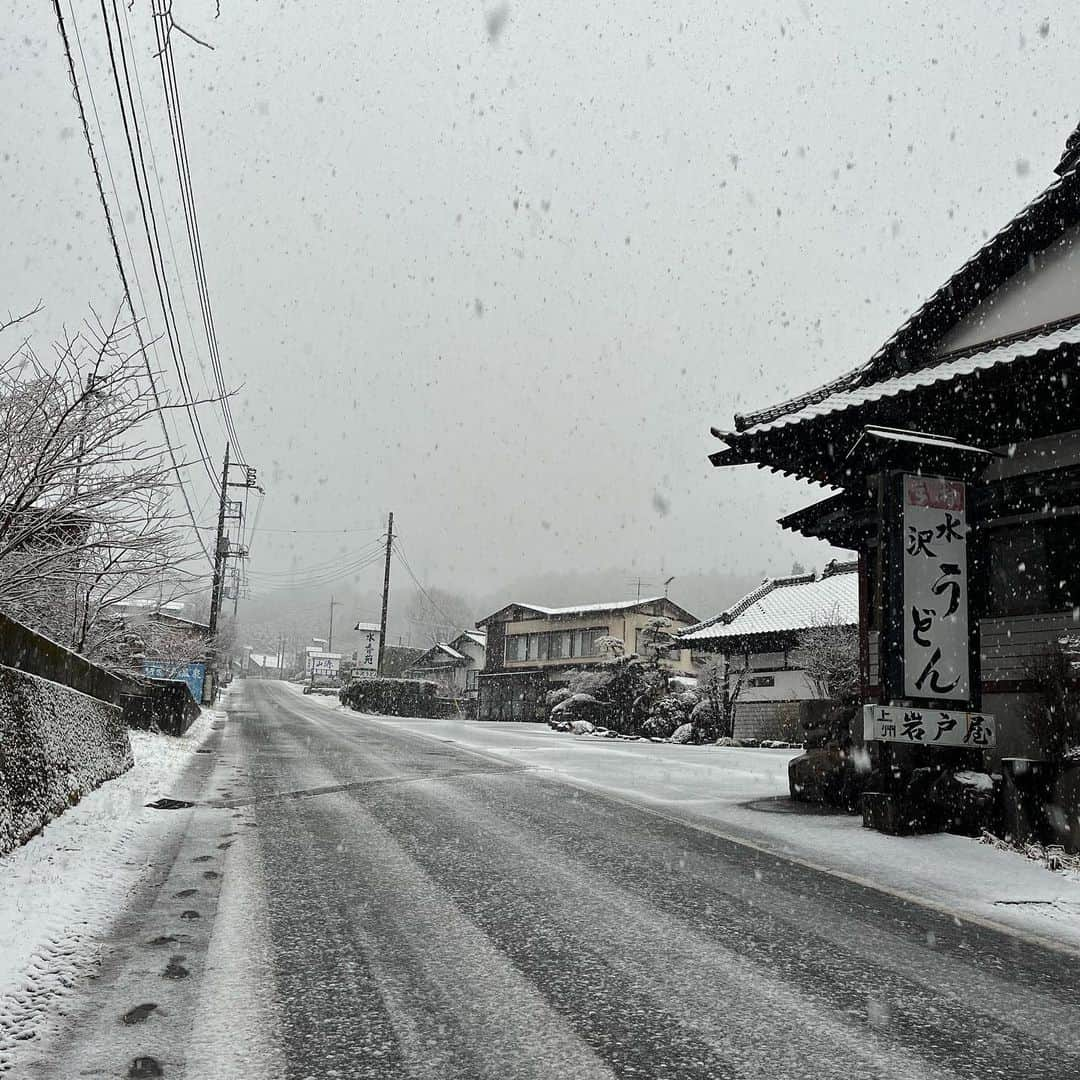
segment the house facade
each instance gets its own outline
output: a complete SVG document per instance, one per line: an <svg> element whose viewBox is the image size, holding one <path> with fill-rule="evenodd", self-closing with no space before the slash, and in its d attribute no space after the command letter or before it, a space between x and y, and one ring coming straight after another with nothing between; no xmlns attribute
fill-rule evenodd
<svg viewBox="0 0 1080 1080"><path fill-rule="evenodd" d="M511 603L476 624L487 633L486 663L478 678L478 718L488 720L542 721L547 718L546 693L567 682L572 672L602 663L606 657L599 644L602 638L614 637L623 641L627 652L643 653L650 643L650 629L658 618L667 621L673 633L696 623L695 617L665 597L654 597L639 600L561 607ZM689 648L672 650L662 661L674 671L693 674Z"/></svg>
<svg viewBox="0 0 1080 1080"><path fill-rule="evenodd" d="M733 735L738 738L796 740L799 702L823 697L823 690L806 671L806 647L816 630L857 629L859 617L858 563L833 561L822 572L768 579L724 612L681 633L678 640L691 648L696 661L719 663L731 693L735 695Z"/></svg>
<svg viewBox="0 0 1080 1080"><path fill-rule="evenodd" d="M477 679L485 664L487 634L482 630L467 630L448 642L439 642L420 656L406 672L406 677L426 679L437 683L440 688L440 696L466 702L476 699L477 693Z"/></svg>
<svg viewBox="0 0 1080 1080"><path fill-rule="evenodd" d="M751 464L829 486L835 495L780 520L780 526L858 552L860 655L865 737L888 753L930 751L932 744L980 751L989 766L1004 758L1041 756L1028 720L1041 688L1036 666L1064 633L1080 629L1080 144L1073 136L1052 183L932 294L869 360L812 392L736 418L733 429L712 431L726 446L710 457L717 467Z"/></svg>

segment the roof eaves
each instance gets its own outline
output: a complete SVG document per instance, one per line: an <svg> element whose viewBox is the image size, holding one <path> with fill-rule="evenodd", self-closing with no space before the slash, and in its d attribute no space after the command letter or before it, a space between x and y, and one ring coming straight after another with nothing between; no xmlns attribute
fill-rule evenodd
<svg viewBox="0 0 1080 1080"><path fill-rule="evenodd" d="M1019 266L1016 260L1027 253L1016 242L1015 232L1034 229L1041 215L1069 206L1067 200L1072 196L1071 216L1057 219L1057 234L1080 217L1080 178L1075 170L1055 179L1000 230L985 243L938 289L919 306L869 359L858 367L808 392L754 412L735 415L737 433L811 406L834 394L863 385L866 379L913 369L911 363L899 364L922 354L927 341L917 341L919 336L926 338L930 325L948 305L955 319L962 318L998 285L1015 273ZM989 273L989 282L985 285L981 278Z"/></svg>

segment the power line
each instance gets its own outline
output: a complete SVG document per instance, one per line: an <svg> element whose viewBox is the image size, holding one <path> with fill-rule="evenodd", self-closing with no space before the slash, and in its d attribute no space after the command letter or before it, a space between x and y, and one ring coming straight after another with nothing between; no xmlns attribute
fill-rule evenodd
<svg viewBox="0 0 1080 1080"><path fill-rule="evenodd" d="M417 578L410 565L400 545L400 538L395 538L393 550L417 588L433 607L437 613L443 617L447 625L457 630L466 628L458 626L456 620L452 618L437 604Z"/></svg>
<svg viewBox="0 0 1080 1080"><path fill-rule="evenodd" d="M135 179L144 231L150 251L156 286L164 315L166 332L180 384L181 394L196 443L203 459L203 465L211 486L217 488L217 479L210 465L211 456L194 403L194 398L176 327L176 317L162 255L156 217L150 191L142 139L135 112L126 52L120 26L116 27L117 40L115 45L105 0L99 1L106 34L110 65L118 98L129 156ZM117 65L118 52L125 82L121 84L120 69Z"/></svg>
<svg viewBox="0 0 1080 1080"><path fill-rule="evenodd" d="M239 445L224 378L205 268L197 211L193 190L180 98L170 34L166 33L162 25L167 14L164 10L159 11L156 0L153 11L159 61L165 93L165 99L186 227L196 279L203 322L212 366L227 430L237 449L240 460L244 457ZM115 12L117 0L112 0Z"/></svg>
<svg viewBox="0 0 1080 1080"><path fill-rule="evenodd" d="M363 570L378 563L383 556L380 551L353 565L337 570L330 571L322 575L288 583L261 582L257 578L254 582L255 595L262 596L277 592L316 588L335 583L356 575Z"/></svg>
<svg viewBox="0 0 1080 1080"><path fill-rule="evenodd" d="M169 436L159 394L134 305L98 163L75 70L74 61L63 15L59 0L53 0L53 7L67 62L69 77L77 106L98 194L103 208L107 229L124 295L145 367L157 414L161 423L163 435L177 483L194 530L196 538L208 561L213 561L198 531L198 527ZM70 5L73 26L77 27L73 9Z"/></svg>
<svg viewBox="0 0 1080 1080"><path fill-rule="evenodd" d="M300 571L304 573L316 573L350 564L365 557L373 550L381 547L381 540L374 540L353 551L339 554L317 563L307 565ZM266 570L257 572L260 576L277 577L286 577L297 572L293 570Z"/></svg>
<svg viewBox="0 0 1080 1080"><path fill-rule="evenodd" d="M112 191L118 210L121 205L118 188L113 170L95 97L79 29L72 1L68 0L68 7L91 106L99 139L101 152L107 170ZM124 244L131 262L131 273L145 318L148 308L124 215L119 213L119 220L124 239ZM172 463L193 527L198 530L196 515L192 513L191 507L169 438L166 419L164 411L160 411L161 425ZM160 406L153 377L144 348L143 354L151 384L155 392L155 403ZM152 337L149 343L159 368L160 362L156 340ZM201 537L197 535L197 539L207 559L213 561ZM204 501L197 516L201 517L205 511L208 499ZM135 320L134 310L129 301L133 320ZM107 224L109 215L108 208L106 204ZM94 160L92 147L90 160ZM124 270L121 266L121 278ZM97 171L95 162L95 175Z"/></svg>
<svg viewBox="0 0 1080 1080"><path fill-rule="evenodd" d="M252 571L253 576L269 581L278 579L283 580L292 580L299 576L306 578L315 577L348 569L357 564L365 561L379 551L377 541L349 554L297 569L266 571Z"/></svg>
<svg viewBox="0 0 1080 1080"><path fill-rule="evenodd" d="M163 208L166 202L153 141L149 136L150 126L140 79L138 65L133 62L132 67L135 88L144 127L147 131L147 145L156 186ZM205 370L192 321L186 293L178 273L177 284L189 333L203 377L204 382L209 392L209 382L206 381ZM172 265L178 269L180 264L176 251L168 214L163 214L164 226ZM134 40L128 15L128 5L124 4L120 7L123 13L125 27L129 40ZM227 428L223 423L222 432L226 440L231 436Z"/></svg>

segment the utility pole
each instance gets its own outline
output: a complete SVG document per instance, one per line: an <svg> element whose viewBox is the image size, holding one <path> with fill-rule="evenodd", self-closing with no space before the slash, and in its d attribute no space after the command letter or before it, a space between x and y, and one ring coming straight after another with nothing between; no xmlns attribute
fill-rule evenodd
<svg viewBox="0 0 1080 1080"><path fill-rule="evenodd" d="M217 633L221 601L227 543L225 536L229 461L229 445L227 441L225 450L219 501L219 510L215 549L211 603L209 621L209 638L207 654L207 668L205 682L204 704L212 704L215 698L216 688Z"/></svg>
<svg viewBox="0 0 1080 1080"><path fill-rule="evenodd" d="M337 602L332 595L330 601L329 624L327 650L328 654L332 652L333 636L334 608L341 605L344 602Z"/></svg>
<svg viewBox="0 0 1080 1080"><path fill-rule="evenodd" d="M393 512L389 512L386 542L384 579L381 612L377 671L380 676L383 672L387 624L388 603L390 583L390 570L393 536Z"/></svg>
<svg viewBox="0 0 1080 1080"><path fill-rule="evenodd" d="M231 558L243 559L247 557L247 550L241 546L232 551L226 529L228 520L242 521L242 502L228 500L229 487L254 488L261 491L256 482L256 470L238 463L230 462L230 444L226 443L219 500L219 514L214 559L214 566L209 627L209 643L207 651L207 675L204 685L204 703L213 704L217 687L216 668L218 650L216 641L224 591L225 574L227 560ZM229 466L240 464L244 471L244 479L240 482L229 482Z"/></svg>

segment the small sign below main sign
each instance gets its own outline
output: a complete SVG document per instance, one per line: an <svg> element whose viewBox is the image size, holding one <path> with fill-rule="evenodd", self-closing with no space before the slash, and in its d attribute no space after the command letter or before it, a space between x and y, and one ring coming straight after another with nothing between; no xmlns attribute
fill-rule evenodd
<svg viewBox="0 0 1080 1080"><path fill-rule="evenodd" d="M914 707L864 705L864 739L903 743L911 745L982 749L996 747L996 722L992 715L984 713Z"/></svg>

